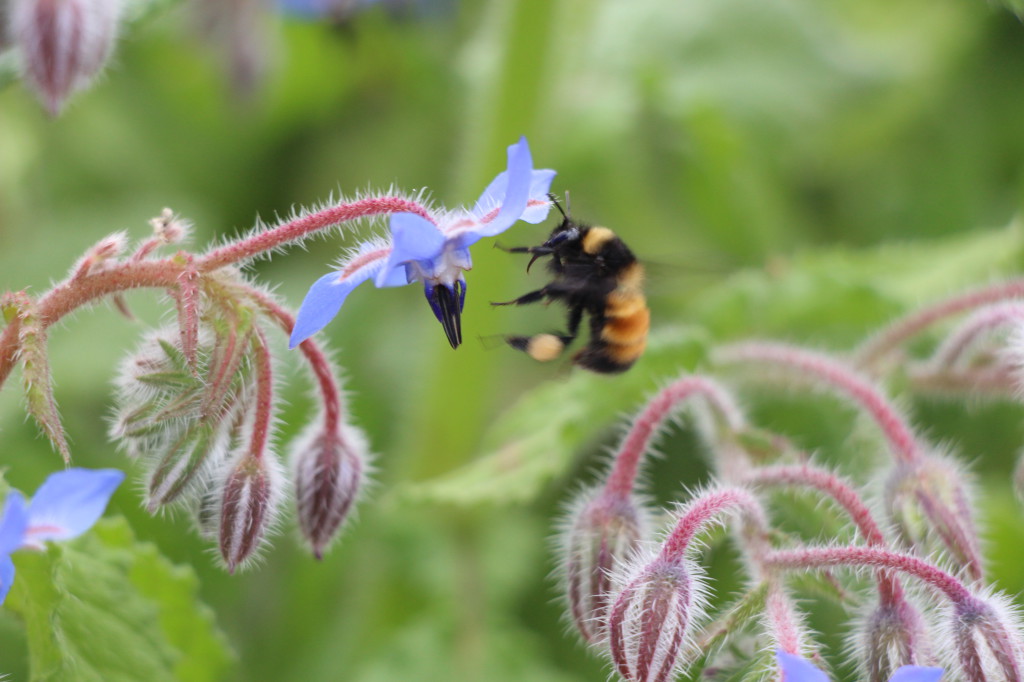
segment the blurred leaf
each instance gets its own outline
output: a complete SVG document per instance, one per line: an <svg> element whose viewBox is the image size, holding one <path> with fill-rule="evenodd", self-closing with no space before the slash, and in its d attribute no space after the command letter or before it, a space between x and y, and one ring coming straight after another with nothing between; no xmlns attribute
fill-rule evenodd
<svg viewBox="0 0 1024 682"><path fill-rule="evenodd" d="M399 491L415 500L463 504L495 503L500 504L519 503L533 499L550 480L564 473L581 447L601 431L618 425L620 414L637 410L644 396L653 392L666 379L697 366L707 354L708 340L697 328L665 329L651 337L647 353L636 366L622 375L608 376L577 370L564 382L545 384L527 394L487 430L481 450L484 454L469 464L443 476L421 483L408 485Z"/></svg>
<svg viewBox="0 0 1024 682"><path fill-rule="evenodd" d="M150 544L136 543L124 519L102 521L88 534L70 543L49 546L45 553L20 552L15 555L17 574L7 606L25 620L33 680L118 681L188 680L197 682L222 679L232 657L209 609L197 600L198 583L191 569L172 565Z"/></svg>
<svg viewBox="0 0 1024 682"><path fill-rule="evenodd" d="M751 658L732 675L722 678L722 682L766 682L776 679L776 667L774 651L761 651Z"/></svg>
<svg viewBox="0 0 1024 682"><path fill-rule="evenodd" d="M886 245L869 250L832 249L802 252L790 259L771 264L763 271L742 271L700 298L695 306L695 318L720 338L740 335L776 336L850 345L862 339L870 330L915 306L998 275L1019 272L1024 246L1019 223L1015 222L1006 228L898 245Z"/></svg>

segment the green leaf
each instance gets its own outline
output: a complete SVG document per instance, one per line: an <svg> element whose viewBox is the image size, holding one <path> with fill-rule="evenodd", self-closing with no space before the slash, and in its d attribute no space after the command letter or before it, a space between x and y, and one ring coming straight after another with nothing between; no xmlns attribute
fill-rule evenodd
<svg viewBox="0 0 1024 682"><path fill-rule="evenodd" d="M887 245L872 250L856 251L840 248L803 252L764 271L742 271L706 293L694 307L694 318L718 337L759 334L850 345L863 339L864 335L910 308L944 296L959 289L1020 271L1024 244L1020 225L1013 223L1005 228L909 244Z"/></svg>
<svg viewBox="0 0 1024 682"><path fill-rule="evenodd" d="M150 543L137 543L124 519L103 520L91 532L71 542L49 546L45 552L19 552L14 555L17 573L6 607L19 614L25 623L32 681L118 682L178 680L201 681L222 679L233 656L215 623L211 611L197 600L198 582L191 569L170 564Z"/></svg>
<svg viewBox="0 0 1024 682"><path fill-rule="evenodd" d="M545 484L566 471L575 453L601 431L619 426L622 413L636 411L643 399L668 379L693 368L706 356L708 342L701 330L694 328L666 329L651 338L648 351L636 367L621 375L605 376L578 370L566 381L548 383L529 393L493 424L485 435L481 458L444 476L402 488L401 493L416 500L457 504L502 503L520 503L534 498Z"/></svg>

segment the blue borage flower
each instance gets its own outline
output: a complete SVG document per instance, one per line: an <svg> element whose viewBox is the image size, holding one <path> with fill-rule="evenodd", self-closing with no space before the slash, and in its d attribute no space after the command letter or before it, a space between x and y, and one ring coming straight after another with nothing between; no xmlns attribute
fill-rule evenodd
<svg viewBox="0 0 1024 682"><path fill-rule="evenodd" d="M546 218L551 206L547 196L555 170L534 170L529 145L524 137L508 148L508 167L489 184L472 209L431 212L425 217L411 213L395 213L390 216L390 240L379 238L359 244L340 265L340 269L321 278L311 287L300 308L290 339L290 347L294 347L321 329L337 314L349 293L361 283L372 278L377 288L403 285L418 281L423 282L426 297L437 319L441 322L451 346L455 349L461 342L461 315L467 290L463 272L473 267L468 247L482 238L496 236L520 219L535 225Z"/></svg>
<svg viewBox="0 0 1024 682"><path fill-rule="evenodd" d="M802 657L784 652L780 649L776 653L777 659L783 674L783 682L830 682L826 674ZM944 670L940 668L910 666L902 666L894 672L888 682L939 682Z"/></svg>
<svg viewBox="0 0 1024 682"><path fill-rule="evenodd" d="M14 489L8 494L0 524L0 604L4 601L14 579L15 568L10 555L20 548L42 549L46 541L68 540L80 535L92 527L102 514L112 494L125 477L124 473L117 470L90 470L74 468L49 475L26 508L23 495Z"/></svg>

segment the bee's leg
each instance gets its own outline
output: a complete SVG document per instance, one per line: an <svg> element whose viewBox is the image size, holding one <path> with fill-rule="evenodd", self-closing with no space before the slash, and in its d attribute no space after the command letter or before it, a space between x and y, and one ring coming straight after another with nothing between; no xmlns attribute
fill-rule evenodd
<svg viewBox="0 0 1024 682"><path fill-rule="evenodd" d="M530 292L510 301L500 302L491 302L491 306L524 305L540 301L552 294L547 286L544 288Z"/></svg>
<svg viewBox="0 0 1024 682"><path fill-rule="evenodd" d="M495 242L494 247L499 249L508 253L531 253L532 257L527 266L526 270L529 272L534 262L539 258L546 255L554 255L555 249L545 245L530 247L505 247Z"/></svg>
<svg viewBox="0 0 1024 682"><path fill-rule="evenodd" d="M570 306L568 318L568 329L566 334L543 333L532 336L509 336L505 337L506 342L515 349L525 352L534 359L541 362L547 362L558 358L566 347L576 338L585 308L583 304Z"/></svg>
<svg viewBox="0 0 1024 682"><path fill-rule="evenodd" d="M491 306L524 305L537 302L546 299L568 301L579 292L575 289L567 286L562 282L557 280L552 282L540 289L530 292L510 301L500 302L491 302ZM572 315L571 309L569 314Z"/></svg>
<svg viewBox="0 0 1024 682"><path fill-rule="evenodd" d="M568 311L567 329L568 335L568 343L575 339L578 334L579 328L585 308L583 304L571 306Z"/></svg>
<svg viewBox="0 0 1024 682"><path fill-rule="evenodd" d="M537 255L545 255L553 253L554 249L550 247L540 246L536 246L528 247L524 246L516 247L507 247L499 243L495 242L493 247L508 253L529 253Z"/></svg>
<svg viewBox="0 0 1024 682"><path fill-rule="evenodd" d="M542 333L531 336L506 336L505 341L512 347L526 353L535 360L542 362L552 361L558 358L566 346L573 339L569 337L548 333Z"/></svg>

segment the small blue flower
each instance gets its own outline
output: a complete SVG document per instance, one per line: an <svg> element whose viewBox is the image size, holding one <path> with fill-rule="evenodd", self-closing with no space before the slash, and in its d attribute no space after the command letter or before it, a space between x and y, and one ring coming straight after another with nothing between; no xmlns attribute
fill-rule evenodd
<svg viewBox="0 0 1024 682"><path fill-rule="evenodd" d="M15 568L10 555L19 548L41 549L45 541L69 540L80 535L92 527L102 514L112 494L124 478L124 473L116 470L90 470L74 468L50 475L27 506L21 493L13 489L8 495L0 523L0 604L4 601L14 579Z"/></svg>
<svg viewBox="0 0 1024 682"><path fill-rule="evenodd" d="M547 217L551 204L546 195L556 171L534 169L526 137L508 148L508 167L490 183L472 209L462 209L423 216L412 213L395 213L390 216L391 241L379 240L363 243L349 254L339 270L320 278L311 288L300 307L290 340L290 347L294 347L324 327L338 312L348 294L361 283L372 278L378 288L403 285L423 281L426 297L436 317L440 321L453 348L461 344L461 316L466 290L464 271L473 267L468 247L482 238L498 235L519 220L537 224Z"/></svg>
<svg viewBox="0 0 1024 682"><path fill-rule="evenodd" d="M780 649L776 653L777 660L783 673L783 682L829 682L828 677L819 669L802 657L784 652ZM939 682L944 669L938 668L911 666L901 666L891 677L889 682Z"/></svg>

